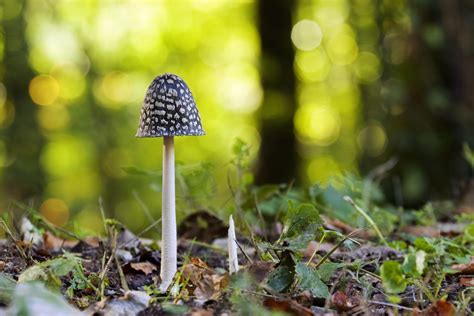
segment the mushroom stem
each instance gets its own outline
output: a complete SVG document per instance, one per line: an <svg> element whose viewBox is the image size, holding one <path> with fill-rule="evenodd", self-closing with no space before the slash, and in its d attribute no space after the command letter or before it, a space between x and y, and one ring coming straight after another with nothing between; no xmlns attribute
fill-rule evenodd
<svg viewBox="0 0 474 316"><path fill-rule="evenodd" d="M166 291L169 287L177 270L177 238L175 202L175 174L174 151L174 138L172 136L163 138L163 159L162 190L162 242L161 265L161 270L160 275L162 282L159 288L163 291Z"/></svg>

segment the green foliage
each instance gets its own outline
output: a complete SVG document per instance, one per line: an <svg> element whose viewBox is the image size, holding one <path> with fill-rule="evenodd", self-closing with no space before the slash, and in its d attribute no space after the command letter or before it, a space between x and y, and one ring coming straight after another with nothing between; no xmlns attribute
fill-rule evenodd
<svg viewBox="0 0 474 316"><path fill-rule="evenodd" d="M0 273L0 303L6 304L10 301L16 284L16 281L13 279L8 275L4 273Z"/></svg>
<svg viewBox="0 0 474 316"><path fill-rule="evenodd" d="M471 169L473 169L474 171L474 152L467 143L464 143L463 145L463 149L464 157L471 167Z"/></svg>
<svg viewBox="0 0 474 316"><path fill-rule="evenodd" d="M403 272L407 275L413 277L421 277L426 267L426 252L422 250L419 250L415 252L411 252L406 255L405 258L404 262L402 266Z"/></svg>
<svg viewBox="0 0 474 316"><path fill-rule="evenodd" d="M290 201L286 218L282 236L280 238L286 245L288 247L296 251L305 249L310 241L315 240L317 235L321 233L322 223L319 213L313 205L309 204L302 204L295 206Z"/></svg>
<svg viewBox="0 0 474 316"><path fill-rule="evenodd" d="M48 260L34 265L23 271L19 278L18 282L23 283L35 281L44 281L48 287L59 289L62 283L60 278L71 273L72 276L69 287L67 289L67 294L71 297L73 296L75 290L83 290L87 288L91 288L97 292L97 288L93 285L93 281L97 282L97 276L91 273L88 278L85 275L81 259L70 253L65 253L63 256Z"/></svg>
<svg viewBox="0 0 474 316"><path fill-rule="evenodd" d="M274 270L268 277L267 283L274 291L279 293L286 292L290 287L293 283L294 279L294 272L293 267L285 266L280 266Z"/></svg>
<svg viewBox="0 0 474 316"><path fill-rule="evenodd" d="M385 261L382 265L380 269L380 273L382 280L384 288L388 293L395 294L402 293L406 289L407 283L405 276L404 276L402 268L399 262L395 261Z"/></svg>
<svg viewBox="0 0 474 316"><path fill-rule="evenodd" d="M83 313L69 305L63 297L58 293L51 291L39 282L27 282L29 283L19 284L15 289L10 307L7 314L12 315L32 316L37 315L64 315L79 316Z"/></svg>
<svg viewBox="0 0 474 316"><path fill-rule="evenodd" d="M298 283L298 287L303 290L308 290L312 293L314 297L326 298L326 299L330 297L329 290L327 286L323 281L318 271L310 267L305 264L301 262L297 264L295 269L297 277Z"/></svg>

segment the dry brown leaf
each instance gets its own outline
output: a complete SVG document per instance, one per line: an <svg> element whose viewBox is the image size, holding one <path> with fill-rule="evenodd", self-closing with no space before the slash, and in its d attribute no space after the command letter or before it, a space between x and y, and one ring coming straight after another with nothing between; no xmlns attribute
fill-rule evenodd
<svg viewBox="0 0 474 316"><path fill-rule="evenodd" d="M133 263L130 264L131 268L137 271L143 272L146 275L148 275L157 270L157 267L153 264L147 261L143 262Z"/></svg>
<svg viewBox="0 0 474 316"><path fill-rule="evenodd" d="M314 315L311 310L298 304L297 302L290 299L267 298L263 301L263 305L268 309L272 311L278 311L286 313L290 315L306 316L310 316Z"/></svg>
<svg viewBox="0 0 474 316"><path fill-rule="evenodd" d="M275 264L271 262L258 261L246 267L246 268L250 274L251 275L252 275L256 282L262 282L268 275L270 273L274 270L274 266Z"/></svg>
<svg viewBox="0 0 474 316"><path fill-rule="evenodd" d="M337 291L332 295L331 300L331 306L335 308L338 312L345 312L351 309L351 305L346 294L345 293L341 291Z"/></svg>
<svg viewBox="0 0 474 316"><path fill-rule="evenodd" d="M339 231L347 235L357 230L357 229L353 227L346 223L339 220L326 217L323 217L324 221L326 227L333 230ZM370 239L370 238L375 236L375 235L372 231L368 230L362 230L357 233L357 237L359 238L366 239Z"/></svg>
<svg viewBox="0 0 474 316"><path fill-rule="evenodd" d="M209 274L208 275L204 275L203 279L197 284L194 293L198 299L209 300L216 300L223 292L222 290L228 286L229 281L227 275Z"/></svg>
<svg viewBox="0 0 474 316"><path fill-rule="evenodd" d="M0 261L0 271L3 271L6 265L7 264L3 261Z"/></svg>
<svg viewBox="0 0 474 316"><path fill-rule="evenodd" d="M440 300L430 305L425 312L424 315L433 316L451 316L455 315L455 309L453 305L451 303L444 300Z"/></svg>
<svg viewBox="0 0 474 316"><path fill-rule="evenodd" d="M471 257L471 261L469 263L465 264L456 264L451 266L452 269L457 270L461 273L470 274L474 273L474 257Z"/></svg>
<svg viewBox="0 0 474 316"><path fill-rule="evenodd" d="M182 281L188 285L188 291L193 294L199 299L204 300L217 299L221 294L223 289L227 287L229 282L228 275L220 275L207 265L205 262L198 258L191 258L190 263L182 267Z"/></svg>
<svg viewBox="0 0 474 316"><path fill-rule="evenodd" d="M94 248L98 247L100 243L100 241L99 237L93 236L89 236L82 239L85 243Z"/></svg>
<svg viewBox="0 0 474 316"><path fill-rule="evenodd" d="M212 316L215 314L212 311L204 309L193 309L190 313L191 316Z"/></svg>
<svg viewBox="0 0 474 316"><path fill-rule="evenodd" d="M433 226L407 226L400 229L401 232L407 233L416 236L430 237L451 236L458 236L463 232L465 228L465 224L459 223L439 223Z"/></svg>
<svg viewBox="0 0 474 316"><path fill-rule="evenodd" d="M66 240L58 237L54 235L51 232L47 231L43 234L43 246L45 250L50 251L58 251L61 249L68 249L72 248L78 244L78 241L74 240Z"/></svg>
<svg viewBox="0 0 474 316"><path fill-rule="evenodd" d="M470 277L466 277L464 278L460 278L460 284L467 287L474 287L474 278Z"/></svg>

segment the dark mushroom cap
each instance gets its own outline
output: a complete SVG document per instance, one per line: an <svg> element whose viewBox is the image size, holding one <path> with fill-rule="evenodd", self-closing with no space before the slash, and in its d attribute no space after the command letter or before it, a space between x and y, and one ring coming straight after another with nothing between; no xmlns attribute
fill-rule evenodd
<svg viewBox="0 0 474 316"><path fill-rule="evenodd" d="M141 110L140 122L136 136L141 137L185 136L194 136L205 135L202 125L199 113L192 94L188 86L181 78L173 74L164 74L155 78L148 88Z"/></svg>

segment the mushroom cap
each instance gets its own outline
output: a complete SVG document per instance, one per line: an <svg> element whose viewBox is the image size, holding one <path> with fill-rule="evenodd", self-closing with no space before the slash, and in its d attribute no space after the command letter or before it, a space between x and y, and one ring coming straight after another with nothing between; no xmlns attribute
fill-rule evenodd
<svg viewBox="0 0 474 316"><path fill-rule="evenodd" d="M177 75L167 73L155 78L148 88L141 110L140 121L136 137L152 137L175 136L196 136L205 135L198 110L196 106L194 98L187 84Z"/></svg>

